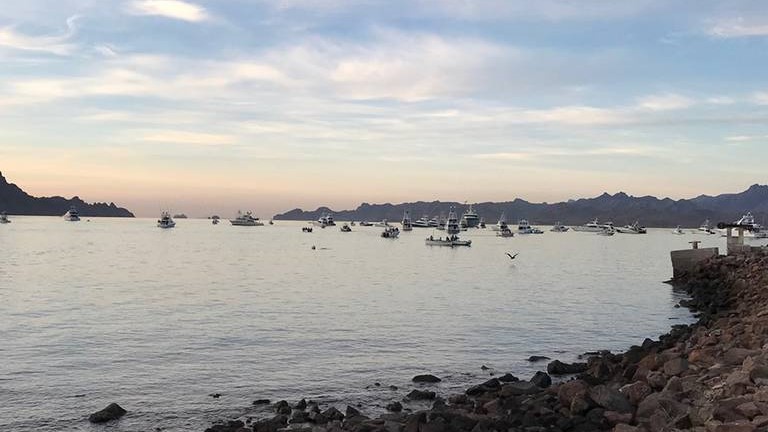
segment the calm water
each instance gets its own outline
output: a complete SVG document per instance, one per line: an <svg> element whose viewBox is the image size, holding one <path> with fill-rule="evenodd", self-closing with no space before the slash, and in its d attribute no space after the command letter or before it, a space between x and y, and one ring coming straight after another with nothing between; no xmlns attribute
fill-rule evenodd
<svg viewBox="0 0 768 432"><path fill-rule="evenodd" d="M167 431L202 430L213 420L260 412L249 405L256 398L285 399L311 398L331 404L351 401L380 406L410 390L409 378L418 373L434 373L445 378L438 391L447 393L488 377L481 365L526 378L545 364L529 365L526 360L531 354L570 359L587 350L604 349L621 350L689 319L687 312L673 307L680 298L660 281L670 278L669 250L687 248L694 237L722 247L723 238L672 235L669 230L656 230L645 236L618 235L607 237L575 232L499 239L489 230L476 230L464 235L473 240L472 248L425 247L423 240L432 230L416 230L393 240L379 238L380 228L356 227L353 233L340 233L337 227L302 234L299 223L279 222L275 226L251 227L214 226L204 220L179 220L175 230L157 230L152 219L96 219L70 224L58 218L16 217L11 225L0 226L0 359L0 429L17 431L96 430L142 431L160 427ZM88 425L87 415L114 400L130 411L119 423L105 427ZM505 251L521 253L515 261L508 260ZM224 394L219 400L207 396L215 391Z"/></svg>

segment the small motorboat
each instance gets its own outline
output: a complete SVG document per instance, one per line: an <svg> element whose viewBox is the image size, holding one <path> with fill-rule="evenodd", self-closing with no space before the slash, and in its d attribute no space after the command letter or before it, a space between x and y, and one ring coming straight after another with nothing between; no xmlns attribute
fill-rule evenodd
<svg viewBox="0 0 768 432"><path fill-rule="evenodd" d="M564 225L560 222L559 221L549 230L552 232L556 232L561 233L569 231L569 227L568 227Z"/></svg>
<svg viewBox="0 0 768 432"><path fill-rule="evenodd" d="M698 229L699 234L703 234L710 235L716 234L716 233L712 227L711 227L709 219L706 219Z"/></svg>
<svg viewBox="0 0 768 432"><path fill-rule="evenodd" d="M466 246L471 246L472 240L462 240L456 235L451 235L444 238L442 237L435 238L434 236L430 236L425 239L425 244L428 246L445 246L449 247Z"/></svg>
<svg viewBox="0 0 768 432"><path fill-rule="evenodd" d="M6 224L11 223L11 220L7 218L7 214L4 210L4 212L0 213L0 224Z"/></svg>
<svg viewBox="0 0 768 432"><path fill-rule="evenodd" d="M355 221L351 221L350 225L352 226L356 226L356 225Z"/></svg>
<svg viewBox="0 0 768 432"><path fill-rule="evenodd" d="M157 226L160 228L165 229L174 228L176 224L169 212L162 212L161 217L157 222Z"/></svg>
<svg viewBox="0 0 768 432"><path fill-rule="evenodd" d="M684 235L685 233L681 228L679 225L674 229L672 230L672 234L679 235Z"/></svg>
<svg viewBox="0 0 768 432"><path fill-rule="evenodd" d="M218 225L220 222L220 220L218 219L212 219L212 224L214 225Z"/></svg>
<svg viewBox="0 0 768 432"><path fill-rule="evenodd" d="M614 228L612 227L605 227L600 231L596 232L597 235L606 236L613 236L615 233L616 232Z"/></svg>
<svg viewBox="0 0 768 432"><path fill-rule="evenodd" d="M79 213L75 206L71 206L69 210L65 213L63 217L67 221L73 222L80 221Z"/></svg>
<svg viewBox="0 0 768 432"><path fill-rule="evenodd" d="M238 211L238 216L234 219L230 220L231 225L236 226L263 226L264 224L256 217L254 217L250 211L243 213L240 211Z"/></svg>
<svg viewBox="0 0 768 432"><path fill-rule="evenodd" d="M479 228L484 229L486 228L486 224L484 218L481 217L480 220L479 224Z"/></svg>
<svg viewBox="0 0 768 432"><path fill-rule="evenodd" d="M302 232L307 233L312 233L313 231L313 227L309 226L307 227L302 227Z"/></svg>
<svg viewBox="0 0 768 432"><path fill-rule="evenodd" d="M509 238L514 237L514 234L511 229L510 229L506 226L496 232L498 237Z"/></svg>
<svg viewBox="0 0 768 432"><path fill-rule="evenodd" d="M366 221L361 221L359 225L361 226L368 227L372 226L374 225L370 222Z"/></svg>
<svg viewBox="0 0 768 432"><path fill-rule="evenodd" d="M400 233L400 231L397 227L387 226L381 234L381 237L384 238L394 239L398 237Z"/></svg>
<svg viewBox="0 0 768 432"><path fill-rule="evenodd" d="M274 224L273 220L270 219L268 223L270 225L274 225Z"/></svg>
<svg viewBox="0 0 768 432"><path fill-rule="evenodd" d="M543 234L543 231L536 227L532 227L526 219L521 219L518 225L518 233L521 234Z"/></svg>
<svg viewBox="0 0 768 432"><path fill-rule="evenodd" d="M347 224L345 223L340 227L340 231L343 232L350 232L352 231L351 227Z"/></svg>
<svg viewBox="0 0 768 432"><path fill-rule="evenodd" d="M633 224L615 228L618 233L627 234L646 234L647 232L645 227L640 226L639 221L635 221Z"/></svg>
<svg viewBox="0 0 768 432"><path fill-rule="evenodd" d="M388 219L384 219L380 222L376 222L378 223L374 224L375 227L388 227L390 226L387 220Z"/></svg>

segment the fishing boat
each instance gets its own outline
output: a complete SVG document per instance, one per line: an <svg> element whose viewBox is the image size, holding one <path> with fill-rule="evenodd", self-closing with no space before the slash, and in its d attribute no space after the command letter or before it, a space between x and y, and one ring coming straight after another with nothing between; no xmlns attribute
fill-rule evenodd
<svg viewBox="0 0 768 432"><path fill-rule="evenodd" d="M413 222L412 225L415 228L428 228L430 227L429 222L429 217L425 215Z"/></svg>
<svg viewBox="0 0 768 432"><path fill-rule="evenodd" d="M403 218L401 222L403 231L412 231L413 227L410 216L409 211L405 211L404 214Z"/></svg>
<svg viewBox="0 0 768 432"><path fill-rule="evenodd" d="M157 222L157 226L160 228L165 229L174 228L176 224L169 212L165 211L161 213L161 217L160 218Z"/></svg>
<svg viewBox="0 0 768 432"><path fill-rule="evenodd" d="M598 219L594 219L594 220L590 222L580 226L573 226L572 229L578 232L601 232L608 228L613 229L613 223L609 222L602 224L598 223Z"/></svg>
<svg viewBox="0 0 768 432"><path fill-rule="evenodd" d="M67 221L73 222L80 221L79 213L75 206L71 206L69 210L65 213L63 217Z"/></svg>
<svg viewBox="0 0 768 432"><path fill-rule="evenodd" d="M352 231L351 227L347 224L345 223L340 227L340 231L343 232L350 232Z"/></svg>
<svg viewBox="0 0 768 432"><path fill-rule="evenodd" d="M701 225L698 229L699 234L705 234L709 235L716 234L716 233L710 224L710 219L706 219Z"/></svg>
<svg viewBox="0 0 768 432"><path fill-rule="evenodd" d="M463 214L460 222L460 226L464 228L474 228L478 227L480 223L480 219L478 215L475 211L472 205L470 204L467 210Z"/></svg>
<svg viewBox="0 0 768 432"><path fill-rule="evenodd" d="M324 228L328 226L333 226L337 225L335 224L333 216L329 213L325 213L317 220L316 225L322 227L320 228Z"/></svg>
<svg viewBox="0 0 768 432"><path fill-rule="evenodd" d="M236 226L262 226L264 225L258 218L254 217L250 211L243 213L239 210L236 218L230 220L231 225Z"/></svg>
<svg viewBox="0 0 768 432"><path fill-rule="evenodd" d="M672 234L679 235L684 235L685 233L679 225L674 229L672 230Z"/></svg>
<svg viewBox="0 0 768 432"><path fill-rule="evenodd" d="M647 232L645 227L640 226L639 221L635 221L633 224L622 227L618 227L615 229L618 233L627 234L646 234Z"/></svg>
<svg viewBox="0 0 768 432"><path fill-rule="evenodd" d="M4 210L4 212L0 213L0 224L6 224L11 223L11 222L10 218L9 220L7 214Z"/></svg>
<svg viewBox="0 0 768 432"><path fill-rule="evenodd" d="M504 212L502 212L497 223L496 224L492 226L492 230L495 231L501 231L508 228L506 217Z"/></svg>
<svg viewBox="0 0 768 432"><path fill-rule="evenodd" d="M393 239L398 237L400 233L400 231L397 227L389 226L384 229L384 230L381 234L381 238L386 238Z"/></svg>
<svg viewBox="0 0 768 432"><path fill-rule="evenodd" d="M437 216L435 216L428 221L428 227L435 228L440 228L441 226L441 218L440 218Z"/></svg>
<svg viewBox="0 0 768 432"><path fill-rule="evenodd" d="M485 218L480 218L479 228L484 229L486 228L486 223L484 219Z"/></svg>
<svg viewBox="0 0 768 432"><path fill-rule="evenodd" d="M558 221L550 230L552 232L556 232L561 233L569 231L569 227L566 226L562 224Z"/></svg>
<svg viewBox="0 0 768 432"><path fill-rule="evenodd" d="M543 234L543 231L536 227L532 227L526 219L521 219L518 224L518 234Z"/></svg>
<svg viewBox="0 0 768 432"><path fill-rule="evenodd" d="M509 238L514 237L514 234L511 229L510 230L508 226L506 226L498 231L497 232L497 236L505 238Z"/></svg>
<svg viewBox="0 0 768 432"><path fill-rule="evenodd" d="M449 247L466 246L471 246L472 240L462 240L456 235L451 235L444 238L443 237L435 238L434 236L430 236L425 239L425 244L429 246L445 246Z"/></svg>
<svg viewBox="0 0 768 432"><path fill-rule="evenodd" d="M455 211L453 207L452 207L449 212L448 216L444 225L445 230L449 236L453 236L459 234L461 230L458 218Z"/></svg>
<svg viewBox="0 0 768 432"><path fill-rule="evenodd" d="M382 221L378 222L373 226L377 227L386 227L390 226L387 220L388 219L383 219Z"/></svg>

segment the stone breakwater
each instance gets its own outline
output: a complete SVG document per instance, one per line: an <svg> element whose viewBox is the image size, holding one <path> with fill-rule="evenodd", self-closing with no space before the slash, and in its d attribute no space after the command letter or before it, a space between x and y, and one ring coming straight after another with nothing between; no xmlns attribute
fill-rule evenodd
<svg viewBox="0 0 768 432"><path fill-rule="evenodd" d="M427 376L414 377L414 389L403 390L404 399L387 404L388 413L371 419L353 407L347 407L345 412L302 400L294 405L283 401L269 405L272 415L263 419L234 420L212 426L205 432L275 432L286 430L309 432L374 432L609 431L621 432L686 430L714 432L768 431L768 253L761 252L743 256L715 257L699 264L697 268L683 279L675 281L676 288L687 291L691 299L682 303L698 314L698 323L676 326L657 340L648 339L621 354L602 352L587 356L584 363L567 364L555 360L529 380L521 380L509 374L486 381L445 399L429 388L440 378ZM413 411L408 409L414 400L431 402L431 408ZM553 384L551 375L561 382Z"/></svg>

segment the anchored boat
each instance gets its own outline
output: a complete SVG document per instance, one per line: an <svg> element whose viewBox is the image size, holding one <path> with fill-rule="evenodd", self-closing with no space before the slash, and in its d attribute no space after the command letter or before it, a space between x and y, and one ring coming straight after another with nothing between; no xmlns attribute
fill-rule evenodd
<svg viewBox="0 0 768 432"><path fill-rule="evenodd" d="M230 222L233 226L263 226L264 224L260 222L258 218L253 217L252 213L249 211L244 214L240 211L238 211L238 215L235 219L231 219Z"/></svg>
<svg viewBox="0 0 768 432"><path fill-rule="evenodd" d="M76 221L80 221L79 213L75 206L71 206L69 210L63 216L66 221L74 222Z"/></svg>
<svg viewBox="0 0 768 432"><path fill-rule="evenodd" d="M169 212L164 211L163 213L162 211L161 217L157 222L158 227L163 229L167 229L175 227L176 224Z"/></svg>
<svg viewBox="0 0 768 432"><path fill-rule="evenodd" d="M635 221L632 225L627 225L623 227L617 227L616 230L618 233L627 234L646 234L648 230L644 227L640 226L639 221Z"/></svg>
<svg viewBox="0 0 768 432"><path fill-rule="evenodd" d="M450 247L465 246L471 246L472 240L462 240L456 235L452 235L445 238L442 237L436 238L434 236L430 236L425 239L425 244L429 246L446 246Z"/></svg>

